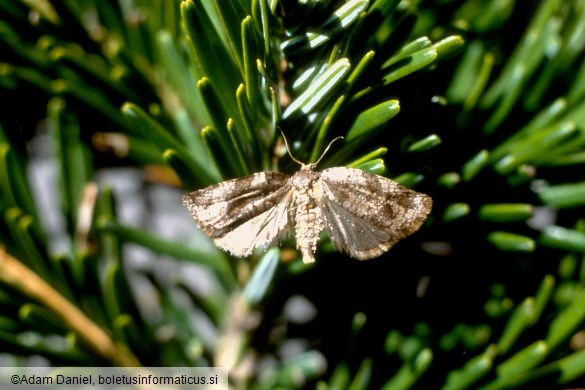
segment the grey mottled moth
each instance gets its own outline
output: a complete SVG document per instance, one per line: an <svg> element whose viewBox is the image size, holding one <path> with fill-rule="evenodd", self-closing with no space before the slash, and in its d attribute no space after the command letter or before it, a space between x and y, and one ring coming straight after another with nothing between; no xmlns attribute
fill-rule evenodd
<svg viewBox="0 0 585 390"><path fill-rule="evenodd" d="M183 201L199 227L212 238L217 246L239 257L250 255L255 247L261 246L265 247L277 244L291 235L294 227L297 246L305 263L313 263L320 232L325 230L335 248L357 259L364 260L379 256L401 239L417 231L431 211L432 199L428 196L404 187L389 179L357 169L344 167L329 168L319 172L314 170L331 145L331 143L316 163L304 164L293 157L287 144L287 149L292 159L301 165L301 169L292 176L277 172L260 172L246 177L229 180L185 195Z"/></svg>

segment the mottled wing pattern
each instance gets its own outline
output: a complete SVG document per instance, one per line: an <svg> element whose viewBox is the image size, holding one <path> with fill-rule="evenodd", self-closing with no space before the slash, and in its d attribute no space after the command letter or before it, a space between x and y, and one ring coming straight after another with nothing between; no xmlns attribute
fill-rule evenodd
<svg viewBox="0 0 585 390"><path fill-rule="evenodd" d="M319 182L321 196L317 200L325 219L325 228L332 242L337 249L347 253L352 257L362 260L368 259L381 255L401 239L415 232L421 226L432 208L432 199L427 195L408 189L389 179L352 168L339 167L322 170Z"/></svg>
<svg viewBox="0 0 585 390"><path fill-rule="evenodd" d="M189 193L183 197L183 203L189 210L198 226L208 235L212 238L217 246L237 256L249 256L255 247L271 245L285 238L292 232L292 221L289 215L291 209L292 193L289 175L273 172L261 172L247 177L225 181L210 187Z"/></svg>

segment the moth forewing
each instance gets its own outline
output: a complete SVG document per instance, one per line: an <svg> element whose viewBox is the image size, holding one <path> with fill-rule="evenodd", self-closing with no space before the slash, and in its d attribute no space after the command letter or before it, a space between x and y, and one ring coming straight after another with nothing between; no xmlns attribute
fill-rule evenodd
<svg viewBox="0 0 585 390"><path fill-rule="evenodd" d="M430 197L402 186L392 180L357 169L339 167L324 170L320 176L322 192L319 202L325 219L325 228L335 247L355 258L364 260L379 256L393 246L396 242L418 230L431 210L432 202Z"/></svg>
<svg viewBox="0 0 585 390"><path fill-rule="evenodd" d="M292 224L288 214L291 198L289 182L290 176L285 174L273 172L262 172L247 177L225 181L209 187L186 194L183 198L183 203L191 213L196 223L206 234L212 238L217 246L237 256L249 256L255 247L263 245L267 246L285 238L292 232Z"/></svg>
<svg viewBox="0 0 585 390"><path fill-rule="evenodd" d="M232 230L226 234L215 239L216 245L223 249L228 251L235 255L240 257L249 256L256 247L264 246L265 249L269 246L273 245L287 238L290 234L292 230L292 221L289 217L289 210L291 206L292 195L289 191L272 207L237 226Z"/></svg>

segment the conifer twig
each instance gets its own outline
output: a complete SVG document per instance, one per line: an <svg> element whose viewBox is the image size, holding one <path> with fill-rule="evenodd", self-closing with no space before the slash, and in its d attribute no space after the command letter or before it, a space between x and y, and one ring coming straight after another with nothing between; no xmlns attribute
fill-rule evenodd
<svg viewBox="0 0 585 390"><path fill-rule="evenodd" d="M32 299L41 303L52 311L92 349L96 354L118 366L136 367L140 366L138 359L129 351L121 345L116 344L107 334L70 302L35 273L0 247L0 280L17 289Z"/></svg>

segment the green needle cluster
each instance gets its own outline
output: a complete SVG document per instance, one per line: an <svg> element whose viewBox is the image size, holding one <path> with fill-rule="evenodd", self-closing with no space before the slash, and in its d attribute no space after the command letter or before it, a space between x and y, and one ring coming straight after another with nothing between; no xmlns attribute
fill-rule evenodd
<svg viewBox="0 0 585 390"><path fill-rule="evenodd" d="M232 387L239 389L307 388L328 389L491 389L578 387L585 376L585 1L443 0L136 0L132 1L0 0L0 352L16 367L39 355L55 366L228 366ZM320 241L316 265L306 266L298 259L293 240L242 259L229 258L193 228L191 243L124 220L115 188L96 179L104 169L132 167L147 186L175 187L178 194L265 170L293 172L299 168L287 155L280 132L285 135L296 159L308 163L316 161L333 138L343 135L343 141L334 144L317 169L343 165L386 176L433 197L433 212L420 230L377 260L354 262L334 251L326 236ZM50 191L63 226L58 232L48 227L42 194L31 174L39 160L38 139L47 140L45 161L58 172ZM196 269L206 275L194 281L180 271L163 281L156 271L133 268L131 248L138 248L179 269ZM289 309L297 296L305 297L307 308ZM318 313L303 323L298 314ZM65 245L56 248L54 237L60 236Z"/></svg>

